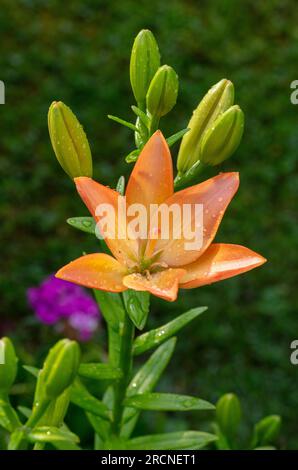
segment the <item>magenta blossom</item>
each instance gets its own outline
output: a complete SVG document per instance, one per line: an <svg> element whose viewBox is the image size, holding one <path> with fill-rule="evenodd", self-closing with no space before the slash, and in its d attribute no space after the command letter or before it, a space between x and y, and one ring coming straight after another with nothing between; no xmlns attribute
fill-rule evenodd
<svg viewBox="0 0 298 470"><path fill-rule="evenodd" d="M69 282L58 279L51 275L44 280L38 287L30 288L27 291L28 302L35 312L37 318L43 323L49 325L55 325L56 329L60 331L63 330L72 334L82 341L88 341L96 330L99 324L100 316L98 307L93 297L82 288Z"/></svg>

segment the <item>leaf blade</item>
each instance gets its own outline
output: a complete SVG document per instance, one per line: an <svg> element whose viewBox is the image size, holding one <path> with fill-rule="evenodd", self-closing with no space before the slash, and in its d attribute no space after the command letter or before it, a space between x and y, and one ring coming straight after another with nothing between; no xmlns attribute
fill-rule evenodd
<svg viewBox="0 0 298 470"><path fill-rule="evenodd" d="M207 401L194 397L186 395L182 395L167 393L148 393L144 394L140 394L134 395L125 399L124 404L131 407L142 410L163 411L181 411L204 410L213 410L216 408L212 404Z"/></svg>
<svg viewBox="0 0 298 470"><path fill-rule="evenodd" d="M179 316L175 319L164 325L160 327L150 331L136 338L134 342L133 349L133 354L136 355L142 354L152 348L157 346L162 343L175 334L182 328L188 324L188 323L207 310L207 307L197 307L186 312Z"/></svg>
<svg viewBox="0 0 298 470"><path fill-rule="evenodd" d="M204 447L210 443L216 440L216 436L208 433L197 431L183 431L179 432L174 432L162 434L150 435L138 437L130 440L126 444L128 450L168 450L199 449Z"/></svg>

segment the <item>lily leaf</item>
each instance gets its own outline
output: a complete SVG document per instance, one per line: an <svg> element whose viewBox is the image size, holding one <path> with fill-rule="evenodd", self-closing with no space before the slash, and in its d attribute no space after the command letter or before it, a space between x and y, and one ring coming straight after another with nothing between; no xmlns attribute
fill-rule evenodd
<svg viewBox="0 0 298 470"><path fill-rule="evenodd" d="M109 364L91 363L87 363L85 364L81 364L78 372L81 377L90 378L90 379L99 380L119 379L122 375L121 369L113 368Z"/></svg>
<svg viewBox="0 0 298 470"><path fill-rule="evenodd" d="M135 132L139 132L138 128L132 123L131 123L116 116L110 115L106 116L111 120L112 120L124 126L129 128Z"/></svg>
<svg viewBox="0 0 298 470"><path fill-rule="evenodd" d="M153 410L160 411L158 410L169 411L179 411L202 410L211 410L215 409L214 405L204 400L198 398L185 395L181 395L168 393L146 393L144 394L140 394L134 395L125 399L124 404L131 407L142 410Z"/></svg>
<svg viewBox="0 0 298 470"><path fill-rule="evenodd" d="M132 151L125 157L126 164L127 163L131 163L135 162L138 158L139 154L140 156L141 149L136 149Z"/></svg>
<svg viewBox="0 0 298 470"><path fill-rule="evenodd" d="M131 108L135 114L139 117L142 123L148 128L149 128L150 124L150 119L146 114L145 112L144 112L139 108L133 105Z"/></svg>
<svg viewBox="0 0 298 470"><path fill-rule="evenodd" d="M191 129L188 128L186 128L179 131L166 139L169 146L170 147L176 143L179 140Z"/></svg>
<svg viewBox="0 0 298 470"><path fill-rule="evenodd" d="M178 332L182 328L187 325L187 324L205 311L206 311L208 307L199 307L190 310L179 316L173 320L166 324L160 327L145 333L136 338L134 342L133 349L133 354L138 355L143 353L153 348L162 343L169 338Z"/></svg>
<svg viewBox="0 0 298 470"><path fill-rule="evenodd" d="M130 383L127 390L127 398L137 394L148 393L152 391L156 385L159 379L169 362L174 350L176 342L176 338L171 338L157 349L140 369ZM123 415L123 423L121 431L121 437L128 438L131 434L134 428L140 413L139 411L131 407L125 407Z"/></svg>
<svg viewBox="0 0 298 470"><path fill-rule="evenodd" d="M33 376L37 378L39 373L39 369L35 367L27 365L23 365L23 368Z"/></svg>
<svg viewBox="0 0 298 470"><path fill-rule="evenodd" d="M64 429L60 429L56 427L52 426L40 426L42 427L37 427L33 429L29 432L27 436L30 442L36 442L53 443L57 442L66 441L76 443L80 442L78 436L71 432Z"/></svg>
<svg viewBox="0 0 298 470"><path fill-rule="evenodd" d="M123 293L123 298L126 310L130 318L136 327L141 330L143 329L146 323L149 311L150 298L150 294L147 292L141 292L129 289Z"/></svg>
<svg viewBox="0 0 298 470"><path fill-rule="evenodd" d="M96 225L96 223L93 217L73 217L67 219L67 223L71 226L81 231L95 235Z"/></svg>
<svg viewBox="0 0 298 470"><path fill-rule="evenodd" d="M90 393L82 383L77 379L76 379L71 389L70 401L84 410L92 413L108 420L110 415L109 411L107 407L104 403L93 396Z"/></svg>
<svg viewBox="0 0 298 470"><path fill-rule="evenodd" d="M22 425L14 409L7 400L0 399L0 427L2 427L6 430L10 432L11 432L16 428Z"/></svg>
<svg viewBox="0 0 298 470"><path fill-rule="evenodd" d="M201 449L217 439L215 435L198 431L182 431L180 432L174 432L162 434L151 435L143 436L132 439L126 443L127 450L182 450L187 449L192 450Z"/></svg>

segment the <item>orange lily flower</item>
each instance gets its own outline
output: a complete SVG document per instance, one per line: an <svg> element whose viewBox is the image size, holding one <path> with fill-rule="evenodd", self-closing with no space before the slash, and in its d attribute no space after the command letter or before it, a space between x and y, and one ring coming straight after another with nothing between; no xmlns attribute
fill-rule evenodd
<svg viewBox="0 0 298 470"><path fill-rule="evenodd" d="M147 291L168 301L176 300L179 287L188 289L210 284L243 273L263 264L266 260L260 255L243 246L230 244L212 243L226 209L237 190L239 185L238 173L223 173L208 180L178 192L174 193L172 161L168 145L161 132L157 131L146 144L135 165L127 185L125 196L128 208L131 204L141 204L149 210L151 203L159 206L163 203L169 206L176 203L180 208L185 204L203 204L204 225L202 243L199 249L185 249L185 238L153 239L150 235L157 227L149 227L147 239L143 240L130 238L127 234L106 235L105 240L113 256L102 253L89 254L81 257L66 265L57 272L56 277L91 288L114 292L122 292L129 288L139 291ZM117 212L119 193L94 181L87 177L77 177L75 183L79 194L100 227L103 219L97 215L96 208L101 204L110 204ZM194 224L194 211L192 211L190 224ZM176 225L174 216L170 224Z"/></svg>

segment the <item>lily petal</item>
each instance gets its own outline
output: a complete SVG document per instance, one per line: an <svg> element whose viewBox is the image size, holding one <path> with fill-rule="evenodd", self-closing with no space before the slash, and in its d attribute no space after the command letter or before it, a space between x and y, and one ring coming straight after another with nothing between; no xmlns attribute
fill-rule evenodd
<svg viewBox="0 0 298 470"><path fill-rule="evenodd" d="M265 263L266 259L257 253L243 246L231 244L223 244L211 244L204 254L195 262L185 267L187 272L180 281L180 287L188 289L198 287L232 277L250 270Z"/></svg>
<svg viewBox="0 0 298 470"><path fill-rule="evenodd" d="M173 174L172 161L168 145L165 139L160 131L156 131L148 141L144 147L135 165L128 182L126 192L126 198L127 206L135 203L142 204L148 210L151 204L159 204L169 197L173 194Z"/></svg>
<svg viewBox="0 0 298 470"><path fill-rule="evenodd" d="M183 266L193 262L199 258L211 243L215 236L225 211L238 188L239 184L239 175L235 172L230 173L222 173L201 183L178 192L164 202L169 206L174 204L179 206L181 217L177 216L170 218L170 231L169 229L170 240L162 239L158 240L154 250L157 252L162 251L158 262L164 262L170 266L174 267ZM187 204L190 209L190 220L187 219L187 228L198 234L201 232L202 237L198 237L198 242L192 246L188 244L194 242L196 238L186 239L184 231L185 227L182 226L181 235L173 237L179 225L181 228L181 220ZM202 205L203 220L197 226L195 207ZM155 232L161 233L155 227Z"/></svg>
<svg viewBox="0 0 298 470"><path fill-rule="evenodd" d="M126 233L125 223L118 224L118 207L124 199L118 192L113 190L98 183L92 179L87 177L79 177L75 179L76 188L79 194L102 231L105 240L112 253L121 263L134 264L138 253L138 245L136 240L129 240ZM125 212L123 218L123 222L125 222ZM120 229L121 233L118 233Z"/></svg>
<svg viewBox="0 0 298 470"><path fill-rule="evenodd" d="M97 289L114 292L121 292L126 290L126 287L123 285L122 281L127 271L124 266L119 263L115 258L103 253L97 253L83 256L71 262L62 268L56 273L56 277L77 284L87 287Z"/></svg>
<svg viewBox="0 0 298 470"><path fill-rule="evenodd" d="M179 281L186 272L184 269L174 269L170 268L150 275L148 278L144 275L137 273L132 274L125 276L123 280L123 284L127 287L139 291L147 291L151 293L156 296L169 301L175 301L177 297Z"/></svg>

